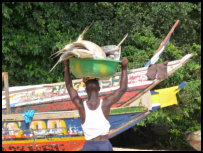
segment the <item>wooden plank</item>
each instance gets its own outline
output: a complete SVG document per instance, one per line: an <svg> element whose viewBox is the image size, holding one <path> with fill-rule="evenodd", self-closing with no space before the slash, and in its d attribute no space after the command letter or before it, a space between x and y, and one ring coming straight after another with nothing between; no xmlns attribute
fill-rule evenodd
<svg viewBox="0 0 203 153"><path fill-rule="evenodd" d="M151 64L155 64L158 60L163 52L170 39L171 36L177 26L179 22L179 21L178 19L171 29L165 38L162 42L157 50L153 56L147 63L145 66L146 67L148 67L150 63Z"/></svg>
<svg viewBox="0 0 203 153"><path fill-rule="evenodd" d="M9 74L7 73L9 72L2 72L2 82L4 80L4 76Z"/></svg>
<svg viewBox="0 0 203 153"><path fill-rule="evenodd" d="M78 110L73 110L75 111L67 111L51 112L47 112L35 113L32 119L33 120L38 120L55 119L73 118L79 118L79 115ZM111 108L111 114L114 115L125 114L137 112L146 112L147 110L147 108L142 109L137 107L129 107L131 108L125 107L121 107L117 108ZM24 114L3 114L2 117L2 121L24 121ZM131 109L131 111L128 110ZM136 111L139 110L141 111Z"/></svg>
<svg viewBox="0 0 203 153"><path fill-rule="evenodd" d="M51 119L69 118L78 118L79 116L77 109L76 111L69 111L53 112L49 112L35 113L32 119L32 120L36 120ZM8 114L10 115L6 114L8 115L2 115L2 121L22 121L26 120L24 118L24 114Z"/></svg>
<svg viewBox="0 0 203 153"><path fill-rule="evenodd" d="M5 92L6 100L6 104L7 114L10 114L11 113L10 106L9 93L9 87L8 76L8 72L3 72L3 78L2 79L4 80Z"/></svg>

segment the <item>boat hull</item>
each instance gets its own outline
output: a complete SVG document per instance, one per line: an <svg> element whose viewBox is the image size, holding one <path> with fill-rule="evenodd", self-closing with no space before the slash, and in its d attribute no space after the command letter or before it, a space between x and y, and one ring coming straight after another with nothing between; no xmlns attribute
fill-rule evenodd
<svg viewBox="0 0 203 153"><path fill-rule="evenodd" d="M80 118L64 118L60 119L55 119L33 120L28 124L25 123L25 121L2 121L2 151L21 151L19 150L27 151L32 151L30 150L38 151L36 150L45 151L51 150L56 151L71 151L81 150L85 142L84 133L81 126L81 122ZM145 111L143 112L138 112L122 114L110 115L109 119L111 126L109 133L109 139L117 135L124 130L128 129L133 124L137 123L147 116L150 113Z"/></svg>
<svg viewBox="0 0 203 153"><path fill-rule="evenodd" d="M11 109L11 113L15 114L16 113L24 113L28 110L35 110L35 112L63 111L76 110L75 106L73 104L70 99L70 97L65 86L65 83L50 84L38 86L24 87L20 87L12 91L12 88L10 89L9 94ZM153 80L148 80L147 75L147 67L142 67L144 68L135 69L128 71L128 87L126 92L118 102L111 107L116 108L123 106L127 106L133 102L155 86L162 81L157 79ZM119 88L120 78L121 73L117 73L115 76L108 80L100 80L100 86L101 88L99 98L102 99L106 96L112 94L115 90ZM173 61L168 63L167 70L169 76L174 72L181 67L194 55L188 54L179 60ZM85 84L80 80L74 80L73 83L74 87L78 92L80 97L86 100L87 96L85 89ZM3 102L2 109L2 114L6 114L6 101L5 94L3 91L2 102Z"/></svg>

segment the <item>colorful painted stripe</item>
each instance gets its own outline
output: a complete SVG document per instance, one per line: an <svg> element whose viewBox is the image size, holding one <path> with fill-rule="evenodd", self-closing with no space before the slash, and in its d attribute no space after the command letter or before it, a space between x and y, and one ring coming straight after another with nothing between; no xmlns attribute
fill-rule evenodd
<svg viewBox="0 0 203 153"><path fill-rule="evenodd" d="M56 138L40 139L35 139L35 143L50 142L55 142L70 141L85 140L85 137L84 136L78 137L74 136L76 137L62 137ZM12 138L9 142L9 140L5 141L2 141L3 146L5 144L23 144L21 143L25 144L29 143L33 143L33 139L29 140L12 140Z"/></svg>
<svg viewBox="0 0 203 153"><path fill-rule="evenodd" d="M145 66L146 67L150 65L151 64L157 63L156 62L160 57L169 41L172 34L177 26L179 22L179 20L177 20L175 24L174 24L172 28L169 32L168 34L162 42L157 50L153 56L147 63Z"/></svg>

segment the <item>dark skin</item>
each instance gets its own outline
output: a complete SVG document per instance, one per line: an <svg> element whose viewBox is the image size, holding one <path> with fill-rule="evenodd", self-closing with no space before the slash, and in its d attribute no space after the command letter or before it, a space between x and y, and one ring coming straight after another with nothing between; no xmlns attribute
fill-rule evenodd
<svg viewBox="0 0 203 153"><path fill-rule="evenodd" d="M123 95L127 89L128 78L127 75L127 66L128 62L127 58L123 58L121 63L120 63L122 68L120 85L119 89L115 90L112 94L107 96L103 98L102 109L103 112L106 119L109 120L109 117L111 106L120 100L120 99ZM67 90L74 105L75 105L79 112L80 118L82 122L83 125L85 121L85 111L83 103L83 100L79 97L78 93L73 87L72 80L70 75L69 66L69 60L65 60L67 61L64 61L65 65L65 70L64 77ZM97 80L89 80L85 83L86 87L86 90L88 97L87 105L90 110L94 110L98 107L100 103L99 94L100 89L99 84ZM91 141L103 141L108 140L108 134L106 135L101 135L95 138L91 139Z"/></svg>

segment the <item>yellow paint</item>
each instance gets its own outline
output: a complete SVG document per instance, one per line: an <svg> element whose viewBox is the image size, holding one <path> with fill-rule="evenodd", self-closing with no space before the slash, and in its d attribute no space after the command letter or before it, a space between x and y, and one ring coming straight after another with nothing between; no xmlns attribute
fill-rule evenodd
<svg viewBox="0 0 203 153"><path fill-rule="evenodd" d="M12 135L14 135L19 138L19 136L20 138L23 133L22 130L18 127L17 123L8 123L6 126L6 127L9 131L10 132L13 131ZM11 130L12 131L10 131L10 130Z"/></svg>
<svg viewBox="0 0 203 153"><path fill-rule="evenodd" d="M77 89L80 88L85 87L85 83L83 82L76 82L78 83L73 83L73 88Z"/></svg>
<svg viewBox="0 0 203 153"><path fill-rule="evenodd" d="M25 140L27 141L23 140L20 140L16 141L2 141L2 144L11 144L24 143L33 143L33 140Z"/></svg>
<svg viewBox="0 0 203 153"><path fill-rule="evenodd" d="M17 94L12 94L14 95L10 95L9 98L12 99L12 98L17 96Z"/></svg>
<svg viewBox="0 0 203 153"><path fill-rule="evenodd" d="M9 98L10 100L16 97L18 95L16 94L12 94L14 95L9 95ZM5 101L5 97L3 98L2 96L2 102Z"/></svg>
<svg viewBox="0 0 203 153"><path fill-rule="evenodd" d="M40 121L42 120L38 121L31 121L30 125L30 129L32 129L36 130L37 129L37 125L38 125L38 129L46 129L46 125L45 121Z"/></svg>
<svg viewBox="0 0 203 153"><path fill-rule="evenodd" d="M18 126L21 127L21 122L18 122Z"/></svg>
<svg viewBox="0 0 203 153"><path fill-rule="evenodd" d="M66 125L64 120L61 120L61 124L63 129L62 128L62 133L65 134L67 132Z"/></svg>
<svg viewBox="0 0 203 153"><path fill-rule="evenodd" d="M60 129L60 133L65 134L67 131L66 125L64 120L52 120L50 123L48 123L48 127L50 123L52 124L51 127L52 129L55 129L55 124L57 128L62 128L62 130ZM49 121L48 121L49 122ZM59 130L59 129L58 130Z"/></svg>
<svg viewBox="0 0 203 153"><path fill-rule="evenodd" d="M38 92L34 93L34 96L32 97L41 97L39 98L43 97L43 92Z"/></svg>
<svg viewBox="0 0 203 153"><path fill-rule="evenodd" d="M85 140L85 137L83 136L79 137L74 137L60 138L55 138L41 139L35 139L35 141L36 143L49 142L65 141L70 141L81 140ZM26 143L33 143L33 140L15 140L17 141L13 140L15 141L2 141L2 144L11 144Z"/></svg>
<svg viewBox="0 0 203 153"><path fill-rule="evenodd" d="M76 72L79 74L81 74L81 71L79 61L77 59L76 63L76 67L74 68L76 68Z"/></svg>
<svg viewBox="0 0 203 153"><path fill-rule="evenodd" d="M85 86L85 83L83 82L82 81L80 85L79 83L79 88L81 88Z"/></svg>
<svg viewBox="0 0 203 153"><path fill-rule="evenodd" d="M108 68L106 66L102 66L100 71L103 76L105 76L107 73L106 69Z"/></svg>
<svg viewBox="0 0 203 153"><path fill-rule="evenodd" d="M173 105L176 105L177 104L177 100L176 93L180 91L180 89L178 89L178 86L174 86L174 87L167 88L156 90L154 91L159 93L157 94L152 94L151 96L152 104L160 103L161 107L161 108ZM179 90L176 90L177 89Z"/></svg>

